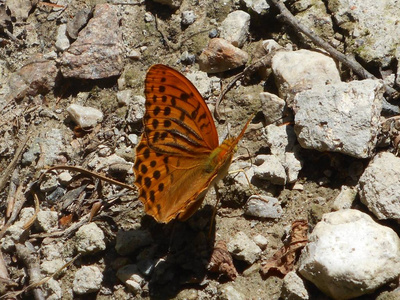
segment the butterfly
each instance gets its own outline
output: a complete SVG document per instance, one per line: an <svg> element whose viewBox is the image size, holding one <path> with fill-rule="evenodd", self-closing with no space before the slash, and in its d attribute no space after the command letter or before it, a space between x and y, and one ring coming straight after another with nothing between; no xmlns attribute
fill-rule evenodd
<svg viewBox="0 0 400 300"><path fill-rule="evenodd" d="M145 114L143 119L144 129L139 143L136 148L136 157L134 165L135 184L138 189L139 198L144 204L146 213L153 216L155 220L161 223L167 223L174 219L185 221L200 207L209 188L226 175L239 141L242 137L251 119L247 122L237 138L227 138L219 145L217 131L211 114L204 100L196 88L184 75L172 68L161 64L157 64L150 67L145 78Z"/></svg>

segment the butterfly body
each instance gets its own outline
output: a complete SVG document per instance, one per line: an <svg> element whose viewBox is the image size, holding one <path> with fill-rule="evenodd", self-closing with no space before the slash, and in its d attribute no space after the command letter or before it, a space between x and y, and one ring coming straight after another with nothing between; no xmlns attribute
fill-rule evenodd
<svg viewBox="0 0 400 300"><path fill-rule="evenodd" d="M139 199L144 203L146 213L154 217L158 222L167 223L173 219L186 220L199 208L209 188L226 175L238 142L243 135L248 123L237 138L228 138L219 146L218 141L218 135L210 112L204 100L192 83L180 73L169 67L162 65L154 65L148 71L145 82L146 110L144 118L144 131L139 144L136 149L136 160L134 165L135 183L139 190Z"/></svg>

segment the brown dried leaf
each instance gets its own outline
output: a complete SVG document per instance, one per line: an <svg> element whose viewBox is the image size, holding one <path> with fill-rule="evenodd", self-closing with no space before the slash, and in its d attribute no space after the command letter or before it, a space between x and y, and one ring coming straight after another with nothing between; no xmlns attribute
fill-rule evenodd
<svg viewBox="0 0 400 300"><path fill-rule="evenodd" d="M308 224L306 220L300 220L292 222L292 227L290 241L288 245L285 245L276 252L263 266L260 272L265 276L269 273L273 273L277 272L278 274L283 276L294 269L295 262L296 262L299 254L299 250L303 248L307 244L308 240L307 236L308 228Z"/></svg>
<svg viewBox="0 0 400 300"><path fill-rule="evenodd" d="M212 272L219 273L220 275L224 275L228 277L232 281L239 275L235 267L231 256L227 249L226 242L224 241L217 241L208 266L208 270Z"/></svg>

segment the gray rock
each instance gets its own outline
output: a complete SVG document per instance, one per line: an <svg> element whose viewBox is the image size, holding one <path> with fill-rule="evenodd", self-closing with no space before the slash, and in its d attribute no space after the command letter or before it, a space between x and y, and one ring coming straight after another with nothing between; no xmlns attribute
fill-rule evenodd
<svg viewBox="0 0 400 300"><path fill-rule="evenodd" d="M45 232L52 232L58 230L58 212L56 211L44 211L42 210L38 212L37 217L35 223L36 227Z"/></svg>
<svg viewBox="0 0 400 300"><path fill-rule="evenodd" d="M190 10L186 10L181 13L181 17L182 21L181 20L182 25L186 26L190 25L194 23L196 19L196 15L195 15L194 11Z"/></svg>
<svg viewBox="0 0 400 300"><path fill-rule="evenodd" d="M347 83L332 84L325 86L321 85L312 89L297 94L294 101L295 123L295 130L300 144L303 148L314 149L320 151L329 151L338 152L358 158L366 158L371 156L374 152L380 125L380 115L382 107L383 92L382 83L378 80L373 80L370 79L361 81L354 81Z"/></svg>
<svg viewBox="0 0 400 300"><path fill-rule="evenodd" d="M103 231L98 227L96 223L92 222L91 223L83 225L77 232L75 236L76 242L76 248L77 252L85 255L95 253L106 249L105 241L105 237Z"/></svg>
<svg viewBox="0 0 400 300"><path fill-rule="evenodd" d="M328 56L317 52L306 50L300 50L296 51L277 51L272 59L272 68L279 90L279 96L290 104L291 104L292 95L301 91L307 90L317 85L324 85L337 83L341 82L340 75L334 60Z"/></svg>
<svg viewBox="0 0 400 300"><path fill-rule="evenodd" d="M351 6L347 0L339 0L327 3L330 11L339 27L348 33L345 43L348 53L355 53L362 58L363 61L378 64L382 67L386 67L390 65L394 58L393 54L398 46L398 40L397 38L400 34L400 28L397 23L397 18L400 13L400 8L396 0L376 1L370 0L354 2Z"/></svg>
<svg viewBox="0 0 400 300"><path fill-rule="evenodd" d="M51 278L43 284L43 293L46 300L58 300L62 299L63 295L62 289L60 285L57 280Z"/></svg>
<svg viewBox="0 0 400 300"><path fill-rule="evenodd" d="M136 265L130 264L131 265L126 265L122 267L117 271L116 275L125 285L129 290L131 292L135 295L140 293L145 282Z"/></svg>
<svg viewBox="0 0 400 300"><path fill-rule="evenodd" d="M84 8L80 10L79 10L73 18L69 18L67 24L67 32L69 37L74 40L77 39L79 31L86 25L89 19L91 13L91 9L89 8Z"/></svg>
<svg viewBox="0 0 400 300"><path fill-rule="evenodd" d="M264 115L267 125L274 124L280 124L283 122L282 119L286 104L284 100L273 94L267 92L263 92L261 93L260 94L260 98L262 107L262 111Z"/></svg>
<svg viewBox="0 0 400 300"><path fill-rule="evenodd" d="M133 122L133 123L137 122L141 122L145 112L145 99L143 96L135 95L132 100L129 104L129 111L127 119L127 122Z"/></svg>
<svg viewBox="0 0 400 300"><path fill-rule="evenodd" d="M209 73L215 73L222 72L240 67L246 64L248 59L248 54L244 51L234 46L226 40L219 38L215 38L210 40L208 46L204 49L199 57L199 66L202 71Z"/></svg>
<svg viewBox="0 0 400 300"><path fill-rule="evenodd" d="M118 231L116 238L116 244L115 248L118 254L123 255L127 255L137 250L142 247L150 245L153 241L152 237L148 231L140 230L133 230L131 231Z"/></svg>
<svg viewBox="0 0 400 300"><path fill-rule="evenodd" d="M277 198L261 195L252 195L248 200L245 206L245 215L261 218L269 218L276 219L280 218L283 212L278 200Z"/></svg>
<svg viewBox="0 0 400 300"><path fill-rule="evenodd" d="M247 299L244 293L238 290L238 289L234 284L230 283L226 283L221 285L218 287L219 294L218 299L223 300L243 300Z"/></svg>
<svg viewBox="0 0 400 300"><path fill-rule="evenodd" d="M29 0L7 0L7 7L10 11L12 16L19 22L26 21L29 15L29 13L32 9L33 4L35 3Z"/></svg>
<svg viewBox="0 0 400 300"><path fill-rule="evenodd" d="M100 79L120 75L123 68L123 45L121 31L119 28L120 17L118 15L116 6L105 4L100 4L95 7L92 20L91 18L86 27L80 31L77 39L63 55L61 58L61 71L64 77L72 77L86 79Z"/></svg>
<svg viewBox="0 0 400 300"><path fill-rule="evenodd" d="M55 45L58 51L63 51L69 48L70 44L69 40L66 34L67 26L66 24L62 24L58 27L56 41Z"/></svg>
<svg viewBox="0 0 400 300"><path fill-rule="evenodd" d="M260 15L264 15L268 12L270 7L266 0L242 0L246 7L247 8L256 13Z"/></svg>
<svg viewBox="0 0 400 300"><path fill-rule="evenodd" d="M186 74L185 75L191 82L195 83L195 85L198 90L202 96L205 99L213 95L213 92L219 92L220 90L220 84L221 80L217 78L213 77L208 77L207 73L206 72L198 71L193 71Z"/></svg>
<svg viewBox="0 0 400 300"><path fill-rule="evenodd" d="M273 184L280 185L286 185L286 173L284 167L278 158L274 155L258 155L255 160L255 166L253 167L254 171L254 176L259 179L268 180Z"/></svg>
<svg viewBox="0 0 400 300"><path fill-rule="evenodd" d="M283 280L282 293L280 299L287 300L306 300L310 298L309 295L308 291L306 290L304 281L299 277L295 271L292 271L285 275L285 276Z"/></svg>
<svg viewBox="0 0 400 300"><path fill-rule="evenodd" d="M243 232L238 232L227 244L227 248L233 257L239 260L242 260L250 264L252 264L259 258L262 251L258 245L252 240Z"/></svg>
<svg viewBox="0 0 400 300"><path fill-rule="evenodd" d="M337 210L343 209L347 209L351 208L352 204L355 199L357 195L357 190L348 186L343 185L339 194L334 200L332 204L332 209Z"/></svg>
<svg viewBox="0 0 400 300"><path fill-rule="evenodd" d="M299 271L301 275L312 282L322 291L334 299L351 299L371 292L400 275L400 239L392 229L375 223L371 217L357 210L347 209L323 215L322 219L315 227L309 238L309 242L302 252L299 262Z"/></svg>
<svg viewBox="0 0 400 300"><path fill-rule="evenodd" d="M400 219L400 158L388 152L382 152L375 156L373 160L368 165L360 179L358 187L361 202L365 204L374 214L378 219Z"/></svg>
<svg viewBox="0 0 400 300"><path fill-rule="evenodd" d="M103 275L100 269L94 266L84 266L78 270L75 275L73 282L73 290L75 294L81 295L96 292L100 290L102 281L103 279Z"/></svg>
<svg viewBox="0 0 400 300"><path fill-rule="evenodd" d="M263 236L264 235L258 234L257 235L253 237L253 241L261 248L259 249L265 250L268 244L268 239Z"/></svg>
<svg viewBox="0 0 400 300"><path fill-rule="evenodd" d="M87 128L94 127L97 123L102 121L103 117L103 113L97 109L91 107L87 107L76 104L71 104L66 110L74 121L77 124L82 128Z"/></svg>
<svg viewBox="0 0 400 300"><path fill-rule="evenodd" d="M236 47L242 47L246 41L249 34L250 20L250 15L244 11L238 10L228 14L226 18L222 21L220 31L220 37L226 40Z"/></svg>
<svg viewBox="0 0 400 300"><path fill-rule="evenodd" d="M117 96L118 104L121 105L127 106L128 104L132 102L132 91L131 89L127 89L125 90L119 91L117 92Z"/></svg>

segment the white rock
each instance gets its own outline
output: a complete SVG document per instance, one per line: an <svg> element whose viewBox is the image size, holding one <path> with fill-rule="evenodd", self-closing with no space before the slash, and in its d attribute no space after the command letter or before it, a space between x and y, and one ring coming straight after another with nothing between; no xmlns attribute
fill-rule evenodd
<svg viewBox="0 0 400 300"><path fill-rule="evenodd" d="M91 223L83 225L77 232L75 236L76 240L76 250L80 253L85 254L89 254L98 252L106 249L105 241L105 237L103 231L98 227L96 223L92 222Z"/></svg>
<svg viewBox="0 0 400 300"><path fill-rule="evenodd" d="M262 108L263 113L267 124L281 124L282 122L281 118L282 118L285 108L286 103L285 101L274 94L266 92L262 92L261 94L260 92L260 97Z"/></svg>
<svg viewBox="0 0 400 300"><path fill-rule="evenodd" d="M100 269L94 266L84 266L76 272L73 282L73 292L79 295L91 293L96 292L100 290L102 281L103 279L103 275Z"/></svg>
<svg viewBox="0 0 400 300"><path fill-rule="evenodd" d="M326 85L341 82L339 72L337 69L335 61L328 56L320 53L307 50L299 50L297 51L279 51L272 57L272 69L278 85L279 92L279 96L287 101L288 101L287 97L292 94L309 89L317 85Z"/></svg>
<svg viewBox="0 0 400 300"><path fill-rule="evenodd" d="M231 283L228 283L220 285L218 289L219 291L218 299L223 300L243 300L247 299L245 295L245 294L240 291Z"/></svg>
<svg viewBox="0 0 400 300"><path fill-rule="evenodd" d="M375 223L370 216L357 210L347 209L323 215L322 221L317 224L309 238L309 242L302 252L299 262L299 273L312 282L322 291L334 299L348 299L372 292L379 287L392 280L400 274L400 239L392 229Z"/></svg>
<svg viewBox="0 0 400 300"><path fill-rule="evenodd" d="M231 253L233 257L239 260L242 260L250 264L254 263L259 257L262 251L258 245L252 240L243 232L238 232L227 244L227 250Z"/></svg>
<svg viewBox="0 0 400 300"><path fill-rule="evenodd" d="M294 152L296 153L290 152L285 153L285 161L284 159L283 165L286 171L287 177L287 182L289 183L293 183L297 181L299 173L302 168L303 164L303 160L298 157L298 151Z"/></svg>
<svg viewBox="0 0 400 300"><path fill-rule="evenodd" d="M287 300L305 300L309 299L309 295L308 292L305 287L304 281L299 277L295 271L292 271L285 275L283 279L282 293L280 299Z"/></svg>
<svg viewBox="0 0 400 300"><path fill-rule="evenodd" d="M63 294L62 289L60 285L56 279L50 278L48 281L43 284L43 293L46 300L58 300L62 299Z"/></svg>
<svg viewBox="0 0 400 300"><path fill-rule="evenodd" d="M136 265L130 264L131 265L126 265L122 267L117 271L116 275L126 286L129 290L131 292L135 295L140 293L142 291L142 287L144 284L144 279L140 273Z"/></svg>
<svg viewBox="0 0 400 300"><path fill-rule="evenodd" d="M235 182L235 186L239 187L241 190L246 191L250 188L250 184L251 179L254 175L254 168L253 166L250 162L237 160L237 161L233 162L229 168L229 172L233 172L234 173L230 173L226 176L230 176Z"/></svg>
<svg viewBox="0 0 400 300"><path fill-rule="evenodd" d="M360 179L358 187L361 201L363 203L380 219L400 219L400 158L389 152L383 152L376 155L372 161L371 160Z"/></svg>
<svg viewBox="0 0 400 300"><path fill-rule="evenodd" d="M281 217L283 211L281 207L277 198L267 196L263 195L252 195L248 200L245 206L245 215L261 218L268 218L277 219Z"/></svg>
<svg viewBox="0 0 400 300"><path fill-rule="evenodd" d="M249 33L250 21L250 15L244 11L238 10L228 14L226 18L222 21L220 31L220 37L232 43L236 47L242 47L246 41Z"/></svg>
<svg viewBox="0 0 400 300"><path fill-rule="evenodd" d="M320 151L329 151L338 152L358 158L366 158L371 156L374 152L380 125L380 115L382 107L383 95L382 83L378 80L367 79L362 81L354 81L347 83L341 83L315 87L311 90L304 91L296 95L294 100L295 124L295 130L300 144L303 148L314 149Z"/></svg>
<svg viewBox="0 0 400 300"><path fill-rule="evenodd" d="M256 166L253 167L254 171L254 176L259 179L268 180L273 184L280 185L285 185L286 181L286 173L284 167L278 158L274 155L258 155L255 160Z"/></svg>
<svg viewBox="0 0 400 300"><path fill-rule="evenodd" d="M4 236L1 240L0 244L3 250L7 252L15 250L15 244L26 240L29 235L29 230L23 229L24 225L31 219L34 214L34 208L28 207L21 209L19 220L7 228L5 232Z"/></svg>
<svg viewBox="0 0 400 300"><path fill-rule="evenodd" d="M75 104L71 104L67 109L67 111L70 115L71 117L80 127L85 128L89 128L95 126L97 123L102 121L103 117L103 113L97 109L90 107L86 107L79 105Z"/></svg>
<svg viewBox="0 0 400 300"><path fill-rule="evenodd" d="M185 74L185 75L190 81L194 83L198 91L199 91L203 98L207 98L213 94L214 88L215 86L219 86L220 84L220 79L213 77L208 77L207 73L202 71L192 71L190 72Z"/></svg>
<svg viewBox="0 0 400 300"><path fill-rule="evenodd" d="M266 0L242 0L246 6L246 7L250 9L256 13L260 15L262 15L266 14L269 10L270 6L268 4Z"/></svg>
<svg viewBox="0 0 400 300"><path fill-rule="evenodd" d="M136 123L141 121L144 116L145 112L145 99L143 96L135 95L132 100L129 104L129 112L127 118L127 122L131 122Z"/></svg>
<svg viewBox="0 0 400 300"><path fill-rule="evenodd" d="M69 48L70 47L70 43L66 33L67 28L67 24L62 24L58 27L56 41L55 45L58 51L63 51Z"/></svg>
<svg viewBox="0 0 400 300"><path fill-rule="evenodd" d="M121 105L127 106L131 101L132 103L132 91L131 89L127 89L125 90L119 91L117 92L117 96L118 104Z"/></svg>
<svg viewBox="0 0 400 300"><path fill-rule="evenodd" d="M257 234L257 235L253 237L254 242L263 250L265 250L268 244L268 239L262 235L261 234Z"/></svg>
<svg viewBox="0 0 400 300"><path fill-rule="evenodd" d="M196 19L196 15L195 15L194 11L190 10L186 10L181 13L182 24L186 26L190 25L194 23Z"/></svg>
<svg viewBox="0 0 400 300"><path fill-rule="evenodd" d="M378 63L380 66L387 67L393 62L393 54L398 46L398 40L397 38L400 34L400 29L397 23L398 17L400 13L400 8L396 0L374 1L372 0L358 1L339 0L327 3L328 9L335 20L337 25L348 32L346 39L346 45L348 45L348 50L352 53L357 52L357 55L361 57L363 61L367 61L373 63Z"/></svg>
<svg viewBox="0 0 400 300"><path fill-rule="evenodd" d="M64 259L60 258L56 258L52 260L45 260L41 262L40 267L41 270L44 274L49 275L53 274L59 270L60 270L62 266L66 263Z"/></svg>
<svg viewBox="0 0 400 300"><path fill-rule="evenodd" d="M94 158L88 162L88 166L92 168L96 171L103 171L107 172L112 165L120 164L122 165L126 165L132 167L133 167L133 163L127 161L123 158L119 156L116 154L112 154L112 155L104 157L100 157L100 156ZM107 150L106 148L105 151Z"/></svg>
<svg viewBox="0 0 400 300"><path fill-rule="evenodd" d="M151 235L148 231L142 230L133 230L131 231L118 231L116 238L116 243L115 248L118 254L123 255L127 255L133 252L142 247L149 245L153 242Z"/></svg>
<svg viewBox="0 0 400 300"><path fill-rule="evenodd" d="M52 232L57 230L58 228L58 215L57 211L39 211L35 222L36 227L45 232Z"/></svg>
<svg viewBox="0 0 400 300"><path fill-rule="evenodd" d="M59 180L61 184L66 185L67 185L71 182L72 178L71 174L67 171L63 171L65 172L61 172L58 176L58 180Z"/></svg>
<svg viewBox="0 0 400 300"><path fill-rule="evenodd" d="M354 201L357 194L357 190L348 186L343 185L339 194L335 199L332 204L332 209L337 210L343 209L347 209L351 208L353 201Z"/></svg>

